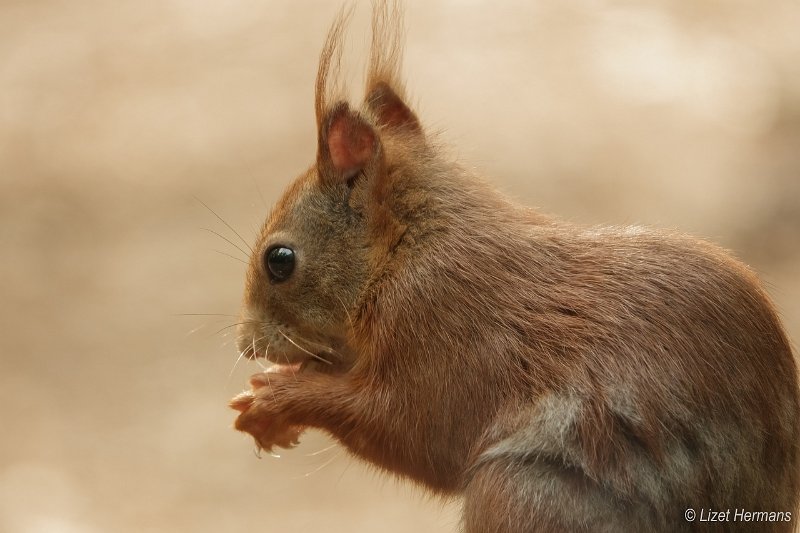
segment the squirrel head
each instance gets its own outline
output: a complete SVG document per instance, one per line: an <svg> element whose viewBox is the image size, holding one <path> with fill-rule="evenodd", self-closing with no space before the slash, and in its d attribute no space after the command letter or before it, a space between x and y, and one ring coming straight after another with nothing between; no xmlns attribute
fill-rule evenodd
<svg viewBox="0 0 800 533"><path fill-rule="evenodd" d="M399 77L401 44L400 13L384 4L373 12L373 36L364 103L356 110L343 99L332 97L338 85L330 80L338 75L342 38L347 16L342 13L331 29L322 52L316 83L317 153L315 163L288 187L263 226L248 267L241 324L238 331L238 349L248 357L263 356L277 364L315 363L319 369L345 367L354 363L355 354L352 348L353 319L370 284L380 278L382 267L404 233L405 226L397 211L410 208L403 199L418 174L419 154L427 152L425 136L417 118L405 102Z"/></svg>

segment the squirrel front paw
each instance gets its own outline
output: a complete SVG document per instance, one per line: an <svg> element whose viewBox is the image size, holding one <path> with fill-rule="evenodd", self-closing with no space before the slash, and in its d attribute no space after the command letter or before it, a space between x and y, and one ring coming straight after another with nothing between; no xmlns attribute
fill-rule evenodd
<svg viewBox="0 0 800 533"><path fill-rule="evenodd" d="M275 446L286 449L291 448L299 444L299 437L303 432L305 428L288 422L280 413L277 396L271 382L275 380L276 376L269 377L264 374L257 374L250 379L251 389L236 396L230 403L230 407L241 412L235 422L235 428L240 431L246 432L253 436L258 447L270 452Z"/></svg>

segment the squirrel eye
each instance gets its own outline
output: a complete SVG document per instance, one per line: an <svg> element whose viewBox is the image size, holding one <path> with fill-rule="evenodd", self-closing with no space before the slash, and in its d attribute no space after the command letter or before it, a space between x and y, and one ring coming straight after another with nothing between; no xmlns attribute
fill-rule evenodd
<svg viewBox="0 0 800 533"><path fill-rule="evenodd" d="M284 281L289 278L293 271L295 266L295 253L292 249L279 245L268 249L265 255L265 265L273 281L280 282Z"/></svg>

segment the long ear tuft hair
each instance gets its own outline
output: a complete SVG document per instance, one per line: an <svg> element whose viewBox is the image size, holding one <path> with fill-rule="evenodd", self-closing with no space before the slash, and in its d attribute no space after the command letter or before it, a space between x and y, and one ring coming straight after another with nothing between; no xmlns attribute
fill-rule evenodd
<svg viewBox="0 0 800 533"><path fill-rule="evenodd" d="M404 84L401 77L404 37L403 10L398 0L373 0L371 49L366 78L366 87L365 94L369 95L378 87L382 85L388 85L400 99L405 100Z"/></svg>
<svg viewBox="0 0 800 533"><path fill-rule="evenodd" d="M315 107L317 127L318 131L322 132L324 120L337 102L343 99L344 88L341 76L341 61L344 36L346 28L352 14L352 7L343 7L331 27L326 38L320 57L315 87Z"/></svg>
<svg viewBox="0 0 800 533"><path fill-rule="evenodd" d="M417 133L421 132L421 126L416 116L406 103L404 84L401 77L403 44L404 40L403 13L398 0L374 0L372 18L372 38L370 59L367 71L365 101L372 114L377 125L382 129Z"/></svg>

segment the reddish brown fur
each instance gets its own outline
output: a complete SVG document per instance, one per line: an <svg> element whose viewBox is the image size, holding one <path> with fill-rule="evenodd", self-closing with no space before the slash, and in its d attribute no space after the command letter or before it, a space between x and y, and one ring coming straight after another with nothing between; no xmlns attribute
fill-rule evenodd
<svg viewBox="0 0 800 533"><path fill-rule="evenodd" d="M359 112L329 98L329 69L337 64L344 16L333 27L323 50L317 84L318 162L291 186L266 222L248 273L240 348L250 356L263 355L276 362L306 361L305 372L254 375L253 389L231 402L241 413L235 427L253 434L261 446L290 445L303 427L327 430L354 454L390 472L408 477L438 493L465 495L464 527L467 532L580 531L723 531L732 524L685 522L685 508L792 512L792 522L756 523L753 531L788 531L798 515L798 384L794 358L776 313L753 273L721 249L688 236L638 228L585 228L547 218L510 202L442 154L405 102L399 80L400 32L389 25L398 12L382 4L375 9L373 48L364 107ZM298 254L297 272L284 283L269 282L261 255L275 243L294 247ZM337 163L337 149L361 154L357 168ZM325 355L334 364L308 363L308 352ZM362 132L374 135L374 146L362 155ZM341 124L330 117L347 116Z"/></svg>

